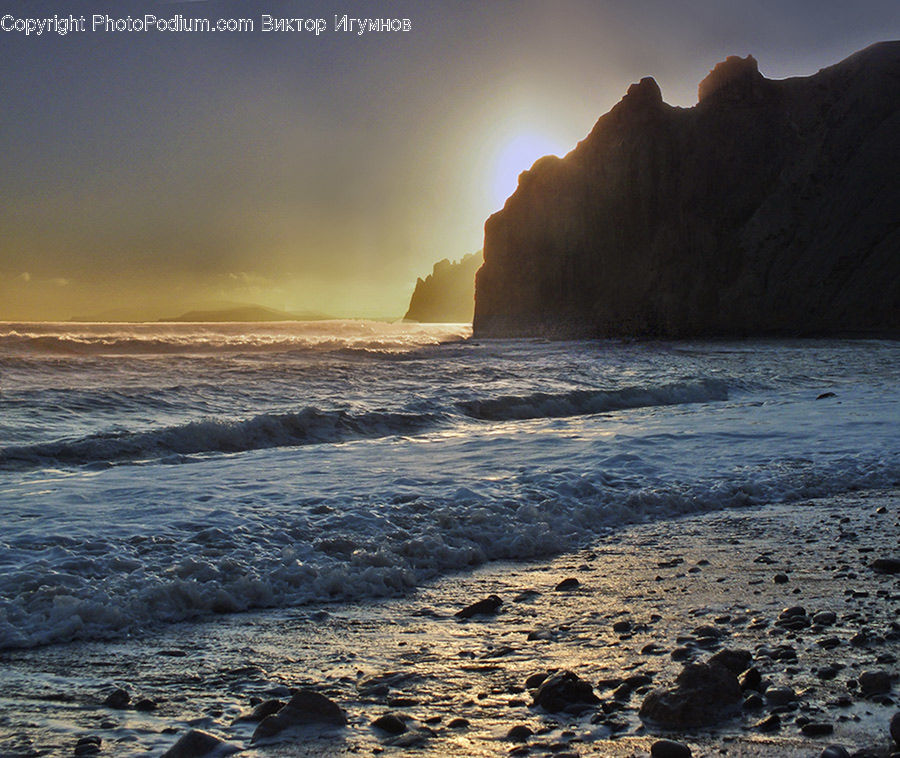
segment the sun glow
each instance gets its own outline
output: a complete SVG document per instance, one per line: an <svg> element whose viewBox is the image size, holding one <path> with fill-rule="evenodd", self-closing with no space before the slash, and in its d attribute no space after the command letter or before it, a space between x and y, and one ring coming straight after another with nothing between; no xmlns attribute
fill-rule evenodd
<svg viewBox="0 0 900 758"><path fill-rule="evenodd" d="M519 174L529 169L538 158L551 154L560 156L564 154L561 142L545 134L534 131L516 134L500 144L494 155L492 170L492 199L500 208L517 187Z"/></svg>

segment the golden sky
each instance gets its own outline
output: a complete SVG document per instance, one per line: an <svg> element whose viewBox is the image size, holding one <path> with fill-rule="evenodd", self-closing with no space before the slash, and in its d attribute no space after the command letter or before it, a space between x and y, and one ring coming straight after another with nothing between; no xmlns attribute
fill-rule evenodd
<svg viewBox="0 0 900 758"><path fill-rule="evenodd" d="M870 43L899 35L900 4L894 0L671 1L535 0L409 0L344 3L207 0L199 2L41 0L25 3L0 0L0 11L16 19L70 14L128 16L251 18L255 32L210 34L89 31L26 36L13 30L0 33L0 320L57 319L104 314L146 319L239 302L343 316L399 317L417 280L440 258L456 259L481 247L483 222L514 186L514 177L544 151L565 154L640 77L654 75L671 104L691 106L700 80L725 55L753 53L767 76L807 75ZM333 29L336 13L375 18L409 18L411 31L357 34ZM304 32L262 33L262 15L327 19L328 30L318 36Z"/></svg>

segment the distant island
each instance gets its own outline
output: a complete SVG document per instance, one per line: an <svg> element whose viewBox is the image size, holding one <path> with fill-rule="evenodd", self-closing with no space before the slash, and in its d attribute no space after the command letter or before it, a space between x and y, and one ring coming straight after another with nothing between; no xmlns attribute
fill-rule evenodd
<svg viewBox="0 0 900 758"><path fill-rule="evenodd" d="M289 312L256 305L247 305L217 310L193 310L172 318L159 319L163 322L267 322L328 320L330 316L314 312Z"/></svg>
<svg viewBox="0 0 900 758"><path fill-rule="evenodd" d="M474 299L475 275L483 260L481 251L464 256L461 260L453 262L447 259L442 260L434 265L433 272L424 279L418 279L404 320L435 323L463 323L472 321L474 312Z"/></svg>
<svg viewBox="0 0 900 758"><path fill-rule="evenodd" d="M485 224L484 263L476 278L474 336L693 338L765 336L900 336L900 42L878 43L810 77L772 81L762 76L753 57L731 57L716 66L699 87L699 104L687 109L667 105L652 77L632 85L625 96L565 158L544 157L520 177L518 189Z"/></svg>

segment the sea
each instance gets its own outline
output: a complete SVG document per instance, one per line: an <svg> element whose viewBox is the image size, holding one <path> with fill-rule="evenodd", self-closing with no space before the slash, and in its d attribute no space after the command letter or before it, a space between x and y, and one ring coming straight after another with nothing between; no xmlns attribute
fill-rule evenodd
<svg viewBox="0 0 900 758"><path fill-rule="evenodd" d="M788 503L900 483L900 342L869 340L667 342L475 340L468 324L428 325L338 320L263 324L155 324L0 323L0 650L136 638L179 621L209 625L241 612L341 604L401 595L450 572L466 572L491 561L533 559L573 551L630 523L669 521L676 530L680 515L770 503Z"/></svg>

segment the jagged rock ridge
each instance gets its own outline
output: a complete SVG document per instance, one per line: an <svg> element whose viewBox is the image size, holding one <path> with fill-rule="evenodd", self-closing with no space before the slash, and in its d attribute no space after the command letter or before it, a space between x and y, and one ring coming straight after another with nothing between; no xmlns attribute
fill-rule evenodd
<svg viewBox="0 0 900 758"><path fill-rule="evenodd" d="M476 278L475 336L730 337L761 335L900 335L900 77L900 42L878 43L812 76L775 81L762 77L752 56L727 58L699 86L699 103L689 110L665 105L656 82L648 77L631 86L622 101L600 118L588 137L564 158L544 157L520 177L518 189L485 224L484 264Z"/></svg>
<svg viewBox="0 0 900 758"><path fill-rule="evenodd" d="M474 309L474 290L475 274L483 260L481 251L467 255L455 263L445 259L435 264L432 273L424 279L418 278L405 319L413 321L440 323L463 323L472 321Z"/></svg>

